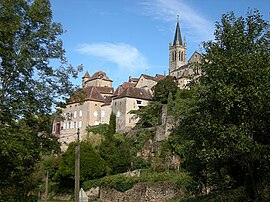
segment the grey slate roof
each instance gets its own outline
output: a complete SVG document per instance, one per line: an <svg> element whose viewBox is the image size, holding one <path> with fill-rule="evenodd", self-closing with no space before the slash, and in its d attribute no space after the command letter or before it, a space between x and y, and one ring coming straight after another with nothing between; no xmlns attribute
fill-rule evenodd
<svg viewBox="0 0 270 202"><path fill-rule="evenodd" d="M183 45L181 34L179 23L179 19L177 22L175 34L173 44L175 47L177 40L179 43L179 45Z"/></svg>

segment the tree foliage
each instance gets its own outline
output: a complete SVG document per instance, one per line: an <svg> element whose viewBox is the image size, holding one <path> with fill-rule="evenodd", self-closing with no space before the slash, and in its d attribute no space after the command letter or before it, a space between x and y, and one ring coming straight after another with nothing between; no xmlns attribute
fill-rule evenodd
<svg viewBox="0 0 270 202"><path fill-rule="evenodd" d="M141 128L151 127L156 125L159 124L160 120L160 116L162 107L162 104L159 102L153 102L155 101L151 102L147 105L137 110L132 110L128 113L134 114L134 118L139 118L138 122L136 123L137 127L143 127Z"/></svg>
<svg viewBox="0 0 270 202"><path fill-rule="evenodd" d="M76 77L77 71L72 67L67 65L67 61L64 55L64 50L62 47L62 41L57 37L64 32L60 24L52 22L52 14L49 0L35 0L31 1L25 0L0 0L0 152L1 166L0 171L1 175L0 183L0 200L26 201L30 191L32 189L31 178L35 163L40 159L40 155L53 148L56 151L57 142L50 137L51 130L48 126L52 125L49 114L55 103L70 93L73 89L69 79L70 74ZM52 67L51 60L58 61L59 67Z"/></svg>
<svg viewBox="0 0 270 202"><path fill-rule="evenodd" d="M112 135L116 133L116 115L112 112L110 116L109 124L107 133L109 134L107 135Z"/></svg>
<svg viewBox="0 0 270 202"><path fill-rule="evenodd" d="M254 200L261 200L258 194L258 187L265 179L269 179L269 174L270 163L269 159L270 147L270 104L269 100L270 90L270 51L269 44L270 34L269 23L263 20L258 11L249 11L246 18L241 17L237 18L232 12L222 16L221 22L216 24L215 41L208 41L203 44L205 52L201 66L203 73L201 77L199 86L195 88L194 94L190 97L192 101L188 106L188 112L181 115L179 125L175 132L175 136L181 144L176 145L177 150L184 158L186 167L205 188L210 188L213 190L221 190L236 187L244 186L249 197ZM179 102L183 107L186 100L182 98Z"/></svg>
<svg viewBox="0 0 270 202"><path fill-rule="evenodd" d="M128 143L125 139L126 138L118 138L114 136L106 136L105 140L102 141L99 147L99 152L102 158L106 161L108 168L108 174L113 174L125 172L130 168L131 160L131 154Z"/></svg>
<svg viewBox="0 0 270 202"><path fill-rule="evenodd" d="M176 83L174 82L173 77L169 76L166 77L166 78L159 81L158 82L153 88L154 95L152 100L160 102L163 104L167 104L168 100L168 97L171 92L173 99L176 93L178 88Z"/></svg>
<svg viewBox="0 0 270 202"><path fill-rule="evenodd" d="M106 175L106 163L105 161L100 155L93 147L91 143L87 141L82 141L80 144L80 181L83 182L87 180L96 179ZM65 153L63 154L60 162L59 169L57 175L59 177L60 183L60 187L67 187L71 188L74 187L75 161L75 149L76 143L72 142L69 146Z"/></svg>

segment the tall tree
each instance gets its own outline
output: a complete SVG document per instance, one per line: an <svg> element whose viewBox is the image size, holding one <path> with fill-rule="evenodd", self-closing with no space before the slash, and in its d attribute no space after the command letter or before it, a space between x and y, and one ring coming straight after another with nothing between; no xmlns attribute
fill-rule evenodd
<svg viewBox="0 0 270 202"><path fill-rule="evenodd" d="M173 77L169 76L166 77L166 78L159 81L158 82L153 88L154 95L152 100L160 102L163 104L167 104L168 100L168 97L170 93L172 94L173 98L174 98L178 88L177 85L174 80Z"/></svg>
<svg viewBox="0 0 270 202"><path fill-rule="evenodd" d="M116 133L116 115L112 112L110 116L109 124L107 134L108 132L108 136L111 136Z"/></svg>
<svg viewBox="0 0 270 202"><path fill-rule="evenodd" d="M176 132L181 144L177 149L184 156L187 167L198 180L205 185L214 189L223 189L233 187L244 186L250 198L260 200L257 189L259 183L263 183L265 179L269 179L269 174L270 163L269 159L270 147L270 104L269 100L270 90L270 30L269 22L264 20L258 11L249 11L246 18L241 17L237 18L232 12L226 14L222 16L221 22L216 24L215 41L210 41L203 44L205 50L204 59L201 65L203 73L200 79L200 83L195 96L195 100L189 107L188 113L185 113L182 117Z"/></svg>
<svg viewBox="0 0 270 202"><path fill-rule="evenodd" d="M64 32L60 24L52 22L52 14L49 0L35 0L31 1L27 0L0 0L0 155L1 161L0 174L0 199L6 201L11 200L22 201L26 201L26 197L29 193L31 186L27 186L31 181L30 177L35 163L39 158L42 146L45 150L45 143L40 140L48 140L48 136L50 132L50 127L44 127L48 122L47 116L56 102L69 94L72 90L72 86L69 80L70 72L74 77L78 73L73 67L66 65L67 61L64 55L65 51L62 47L62 41L57 37ZM52 61L58 61L59 67L52 67Z"/></svg>
<svg viewBox="0 0 270 202"><path fill-rule="evenodd" d="M88 141L83 141L80 143L81 151L81 161L80 159L81 164L80 177L81 182L102 177L105 176L106 172L106 163L105 161L100 155L93 147L91 143ZM65 153L62 156L57 174L59 178L60 182L60 187L67 189L68 188L72 190L73 190L74 185L75 155L75 142L72 142L69 146Z"/></svg>

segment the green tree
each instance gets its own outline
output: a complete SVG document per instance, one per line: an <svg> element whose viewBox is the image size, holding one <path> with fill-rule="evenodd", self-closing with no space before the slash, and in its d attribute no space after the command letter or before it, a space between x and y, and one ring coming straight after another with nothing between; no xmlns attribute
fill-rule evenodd
<svg viewBox="0 0 270 202"><path fill-rule="evenodd" d="M170 93L172 94L173 98L174 98L178 88L177 85L174 80L173 77L169 76L166 77L166 78L159 81L158 82L153 88L154 95L152 100L160 102L163 104L167 104L168 100L168 97Z"/></svg>
<svg viewBox="0 0 270 202"><path fill-rule="evenodd" d="M98 178L105 176L106 172L106 163L105 161L100 155L93 147L91 143L87 141L82 141L80 144L80 181L82 182ZM66 189L70 188L71 190L74 186L74 182L75 164L75 149L76 143L72 142L69 146L65 153L62 156L57 174L58 177L60 182L60 187L64 187Z"/></svg>
<svg viewBox="0 0 270 202"><path fill-rule="evenodd" d="M138 122L136 123L137 127L140 127L145 128L154 126L160 123L160 117L162 106L163 105L159 102L152 101L154 102L150 102L149 105L147 105L137 110L132 110L128 113L134 114L134 118L139 118Z"/></svg>
<svg viewBox="0 0 270 202"><path fill-rule="evenodd" d="M33 187L31 178L35 163L39 160L42 153L46 152L48 145L51 152L52 143L57 146L56 141L50 141L50 124L51 119L48 115L56 102L69 94L73 89L69 79L70 72L73 76L77 76L77 71L72 67L65 64L67 63L62 46L62 42L58 37L63 31L60 23L52 23L52 14L49 0L35 0L31 1L25 0L0 0L0 157L1 161L0 174L0 201L27 201L27 197ZM50 60L59 61L60 67L56 68L51 65Z"/></svg>
<svg viewBox="0 0 270 202"><path fill-rule="evenodd" d="M130 168L131 160L131 154L130 150L129 145L125 138L117 138L114 136L106 136L105 140L103 140L99 147L99 152L101 156L106 162L108 166L108 173L111 174L121 173L125 172Z"/></svg>
<svg viewBox="0 0 270 202"><path fill-rule="evenodd" d="M270 104L269 100L270 90L270 52L269 43L270 37L269 22L263 20L258 11L249 11L246 18L241 17L237 18L232 12L222 16L221 22L216 24L215 41L208 41L203 44L205 52L201 66L203 73L199 81L199 85L195 93L193 102L189 103L188 113L184 113L175 132L176 136L181 143L176 147L178 151L184 158L186 166L201 184L212 189L222 190L234 187L244 186L249 197L253 200L260 200L258 193L259 184L263 183L265 179L269 179L269 174L270 163L269 159L270 147Z"/></svg>
<svg viewBox="0 0 270 202"><path fill-rule="evenodd" d="M112 112L110 116L109 124L108 129L108 135L112 135L116 133L116 115Z"/></svg>

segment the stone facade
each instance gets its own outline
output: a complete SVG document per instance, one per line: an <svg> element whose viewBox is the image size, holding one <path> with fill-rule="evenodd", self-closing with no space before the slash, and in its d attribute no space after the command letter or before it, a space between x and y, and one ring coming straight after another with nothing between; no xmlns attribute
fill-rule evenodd
<svg viewBox="0 0 270 202"><path fill-rule="evenodd" d="M116 116L116 131L121 132L127 132L132 128L135 126L138 121L138 120L134 115L129 113L132 110L136 110L142 107L147 105L149 103L150 99L144 99L137 97L129 97L126 96L122 97L117 97L113 99L112 105L112 109Z"/></svg>
<svg viewBox="0 0 270 202"><path fill-rule="evenodd" d="M158 74L154 77L148 75L142 74L139 79L135 86L137 88L142 88L150 91L150 92L153 96L153 92L152 90L153 86L155 86L159 80L165 78L165 75L158 75Z"/></svg>

